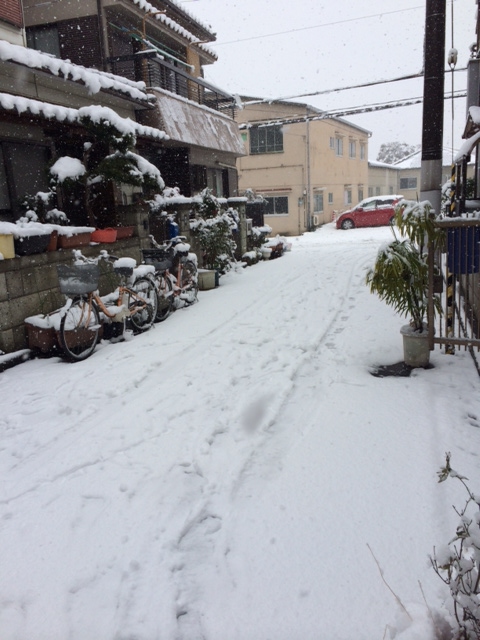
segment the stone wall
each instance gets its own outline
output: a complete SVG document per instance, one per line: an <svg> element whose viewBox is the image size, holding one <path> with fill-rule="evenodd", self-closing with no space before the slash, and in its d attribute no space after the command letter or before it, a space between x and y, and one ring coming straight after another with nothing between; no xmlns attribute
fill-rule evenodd
<svg viewBox="0 0 480 640"><path fill-rule="evenodd" d="M60 293L56 268L58 264L72 264L72 250L66 249L19 257L0 261L0 352L10 353L28 347L24 323L25 318L33 315L50 313L64 304L65 297ZM142 256L141 249L151 247L148 235L148 209L144 206L139 205L135 207L125 208L121 216L126 225L133 225L135 229L133 237L117 241L113 244L99 244L79 247L83 254L88 257L96 257L103 248L116 257L133 257L139 264ZM102 295L113 289L116 283L112 281L110 270L100 269L105 273L101 276L99 288Z"/></svg>

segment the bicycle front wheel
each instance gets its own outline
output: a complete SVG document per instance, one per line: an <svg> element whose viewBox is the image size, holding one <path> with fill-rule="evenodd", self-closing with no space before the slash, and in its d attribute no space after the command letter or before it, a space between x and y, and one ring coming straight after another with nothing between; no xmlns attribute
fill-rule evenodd
<svg viewBox="0 0 480 640"><path fill-rule="evenodd" d="M78 297L73 300L71 305L62 318L60 326L59 339L64 356L67 361L74 362L84 360L90 356L95 349L100 335L101 325L100 314L95 304L87 298L82 297Z"/></svg>
<svg viewBox="0 0 480 640"><path fill-rule="evenodd" d="M154 283L148 277L142 277L137 279L128 291L128 307L130 314L129 319L134 331L141 332L148 330L152 325L155 319L157 312L157 295Z"/></svg>
<svg viewBox="0 0 480 640"><path fill-rule="evenodd" d="M173 286L169 277L164 274L156 274L157 296L157 311L155 319L158 322L164 321L171 313L173 309Z"/></svg>

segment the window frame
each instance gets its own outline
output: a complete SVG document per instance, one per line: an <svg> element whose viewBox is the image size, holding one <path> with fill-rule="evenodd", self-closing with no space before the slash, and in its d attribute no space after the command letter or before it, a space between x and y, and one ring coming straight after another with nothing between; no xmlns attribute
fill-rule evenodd
<svg viewBox="0 0 480 640"><path fill-rule="evenodd" d="M283 153L284 149L283 130L282 125L269 125L265 126L254 126L249 129L249 145L250 155L259 155L273 153Z"/></svg>
<svg viewBox="0 0 480 640"><path fill-rule="evenodd" d="M263 196L266 202L265 211L265 216L289 216L289 199L287 195L270 195L268 196ZM286 211L277 211L277 200L278 202L279 208L286 208ZM269 211L270 205L270 201L272 201L273 207L273 211ZM286 207L284 206L286 203Z"/></svg>

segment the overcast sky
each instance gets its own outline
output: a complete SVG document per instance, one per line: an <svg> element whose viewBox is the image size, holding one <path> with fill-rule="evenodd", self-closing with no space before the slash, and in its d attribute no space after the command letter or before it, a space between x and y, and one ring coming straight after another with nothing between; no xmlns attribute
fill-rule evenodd
<svg viewBox="0 0 480 640"><path fill-rule="evenodd" d="M271 98L281 98L368 82L395 78L421 71L423 64L423 47L425 16L425 0L331 0L296 0L287 4L276 0L186 0L183 6L217 33L217 42L210 46L218 55L218 61L205 69L206 79L229 92ZM369 159L375 160L381 143L396 140L414 145L421 144L422 106L418 105L345 118L373 133L369 143ZM341 91L325 95L294 98L298 102L304 102L325 110L418 97L423 94L423 78L362 89ZM470 53L469 47L475 40L476 0L453 0L453 43L458 52L458 69L466 66ZM454 124L453 147L459 148L465 120L465 99L457 99L454 104ZM451 100L445 103L445 146L452 146ZM452 45L452 0L447 1L446 56ZM454 86L457 91L466 87L466 73L458 70L454 75ZM451 73L446 78L446 90L451 90Z"/></svg>

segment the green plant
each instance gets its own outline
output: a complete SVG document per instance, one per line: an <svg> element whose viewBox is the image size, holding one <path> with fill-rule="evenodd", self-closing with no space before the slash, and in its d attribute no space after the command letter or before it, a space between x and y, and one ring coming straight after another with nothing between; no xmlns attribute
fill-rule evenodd
<svg viewBox="0 0 480 640"><path fill-rule="evenodd" d="M218 270L221 275L229 271L234 260L234 253L236 246L232 233L238 229L238 213L233 208L223 212L217 198L213 196L209 189L205 189L201 195L201 199L196 208L197 216L189 222L193 235L197 237L202 251L203 263L206 268Z"/></svg>
<svg viewBox="0 0 480 640"><path fill-rule="evenodd" d="M434 224L431 205L427 202L422 203L403 201L396 208L396 223L400 234L409 236L404 239L398 238L393 225L392 230L394 237L393 241L379 250L374 266L367 273L366 282L371 292L376 294L403 316L409 317L414 330L420 332L424 330L428 306L429 276L427 257L427 250L430 243L437 247L442 240L442 233ZM434 308L436 312L441 313L440 299L434 297Z"/></svg>
<svg viewBox="0 0 480 640"><path fill-rule="evenodd" d="M84 129L84 141L77 157L63 156L57 159L50 168L50 174L54 187L61 185L67 189L75 189L81 186L81 196L90 226L103 227L118 223L112 210L112 186L122 184L139 187L148 192L164 188L164 183L159 171L155 166L133 150L136 143L135 135L124 130L118 123L114 113L105 108L100 116L85 114L78 120Z"/></svg>
<svg viewBox="0 0 480 640"><path fill-rule="evenodd" d="M448 478L455 478L461 482L467 493L467 501L461 510L453 507L460 519L456 529L455 535L443 551L434 550L434 555L430 559L435 572L449 588L453 603L453 612L458 627L453 640L480 640L480 498L473 493L467 484L467 479L452 469L450 463L450 453L446 453L446 465L438 472L439 482L443 482Z"/></svg>

